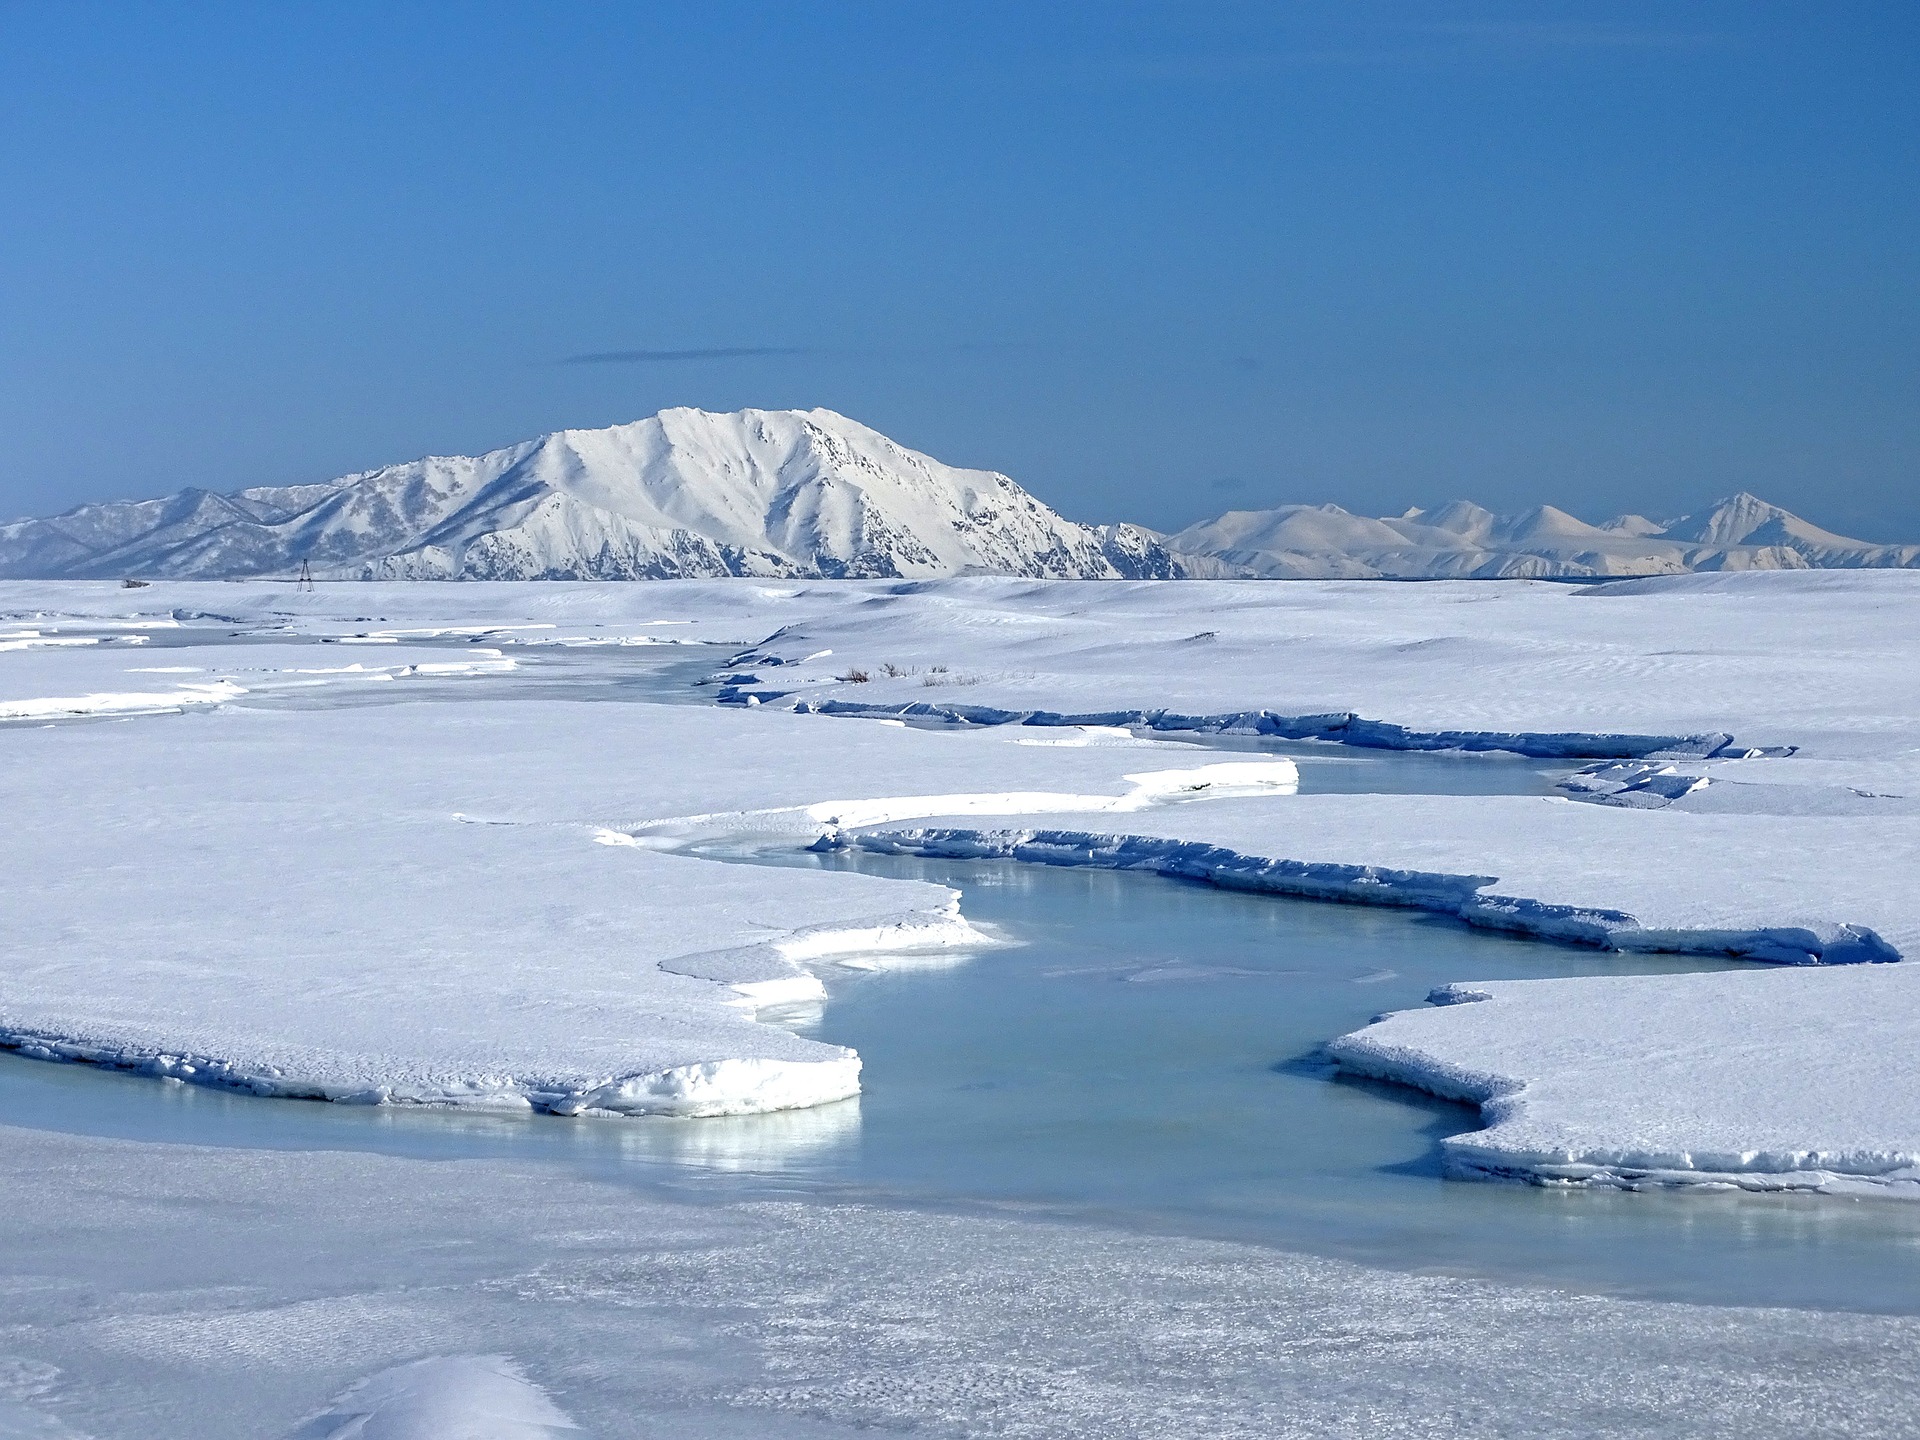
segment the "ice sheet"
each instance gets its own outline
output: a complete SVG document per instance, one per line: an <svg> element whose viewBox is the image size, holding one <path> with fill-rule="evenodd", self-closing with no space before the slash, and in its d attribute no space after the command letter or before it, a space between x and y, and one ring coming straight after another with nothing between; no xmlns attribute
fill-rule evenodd
<svg viewBox="0 0 1920 1440"><path fill-rule="evenodd" d="M1472 1434L1739 1437L1899 1433L1917 1397L1911 1363L1920 1325L1899 1317L1651 1303L1383 1271L1245 1246L1036 1221L831 1204L705 1205L673 1202L536 1165L168 1146L0 1129L0 1249L8 1292L0 1364L23 1435L192 1435L202 1440L291 1437L357 1382L430 1357L503 1355L565 1415L600 1440L661 1436L849 1440L878 1428L1013 1437L1133 1440Z"/></svg>
<svg viewBox="0 0 1920 1440"><path fill-rule="evenodd" d="M1578 941L1827 962L1912 957L1920 937L1911 877L1920 871L1920 575L1811 572L1636 581L1587 589L1540 583L1355 584L924 582L502 586L157 586L131 593L86 584L0 586L9 631L68 636L56 612L90 615L100 635L138 615L178 624L209 615L342 638L437 630L499 647L660 637L739 639L742 648L717 693L776 728L749 732L708 713L705 730L650 749L688 785L560 807L495 792L492 818L537 822L595 817L639 866L646 842L683 843L701 829L771 825L792 836L825 817L964 833L943 843L1005 847L990 803L955 804L948 825L910 797L1125 796L1125 775L1157 770L1121 745L1020 745L1021 740L1088 737L1119 724L1312 735L1368 746L1507 746L1536 754L1632 759L1639 768L1594 774L1580 801L1458 796L1273 796L1116 815L1111 804L1020 822L1061 838L1009 842L1035 858L1144 862L1305 893L1426 904L1469 920ZM1675 1012L1703 1058L1692 1085L1736 1094L1713 1055L1784 1057L1741 1084L1739 1106L1622 1101L1615 1120L1570 1110L1575 1049L1528 1049L1518 1004L1453 1007L1405 1021L1407 1078L1430 1046L1433 1064L1498 1076L1539 1125L1581 1122L1582 1165L1655 1152L1758 1157L1839 1152L1899 1157L1910 1147L1904 1131L1870 1134L1858 1089L1900 1096L1920 1014L1899 966L1753 980L1794 990L1791 1006L1735 1012L1700 989ZM797 708L919 714L969 722L967 741L866 722L763 713ZM1633 1004L1610 993L1581 1076L1632 1037ZM1827 1033L1851 1033L1870 994L1878 1018L1852 1073L1824 1062ZM900 742L850 786L836 756ZM57 814L67 782L20 791L26 813ZM569 741L575 760L534 770L563 790L596 741ZM104 822L83 816L66 863L85 865ZM85 646L0 655L41 665L102 652ZM464 792L438 794L428 809L490 815ZM1767 1126L1793 1117L1832 1121L1797 1138ZM132 868L179 863L155 843ZM405 849L396 830L372 855ZM224 911L246 913L230 888Z"/></svg>

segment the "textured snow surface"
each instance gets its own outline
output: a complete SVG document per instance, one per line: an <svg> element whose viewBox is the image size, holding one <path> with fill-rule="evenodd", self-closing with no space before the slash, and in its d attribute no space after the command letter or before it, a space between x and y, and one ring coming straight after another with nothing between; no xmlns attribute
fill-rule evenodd
<svg viewBox="0 0 1920 1440"><path fill-rule="evenodd" d="M0 1130L0 1243L9 1295L0 1340L0 1411L21 1435L193 1435L208 1440L330 1436L370 1391L397 1427L434 1402L476 1424L484 1403L493 1413L478 1434L571 1436L842 1440L883 1431L1118 1440L1454 1435L1756 1437L1904 1434L1915 1400L1916 1321L1896 1317L1661 1304L1390 1272L1245 1246L1070 1225L828 1204L686 1205L526 1162L398 1160L341 1152L243 1151L76 1137ZM482 1373L465 1396L431 1389L447 1372L412 1362L501 1355L546 1399ZM453 1428L390 1432L459 1440Z"/></svg>
<svg viewBox="0 0 1920 1440"><path fill-rule="evenodd" d="M902 576L977 572L1084 578L1171 574L1170 559L1147 532L1127 525L1098 530L1063 519L1002 474L949 467L831 411L742 411L723 415L682 408L609 429L561 431L477 457L432 457L315 485L244 491L228 498L193 489L159 500L82 506L61 516L0 525L0 575L230 577L296 573L304 561L325 576L402 579L651 579L704 576Z"/></svg>

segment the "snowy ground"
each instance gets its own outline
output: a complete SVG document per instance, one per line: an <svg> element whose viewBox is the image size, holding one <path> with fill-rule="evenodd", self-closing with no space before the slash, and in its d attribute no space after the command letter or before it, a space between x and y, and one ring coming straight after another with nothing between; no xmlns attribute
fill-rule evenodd
<svg viewBox="0 0 1920 1440"><path fill-rule="evenodd" d="M665 817L727 812L701 827L814 837L822 826L948 812L996 816L1152 806L1203 795L1290 791L1295 771L1288 760L1223 760L1121 737L1064 750L996 735L986 755L905 726L859 726L726 709L511 699L516 666L495 647L382 649L398 663L369 671L346 645L129 645L63 646L48 634L1 658L0 694L37 720L139 714L138 720L14 728L1 781L8 813L36 818L5 838L7 978L0 990L0 1039L30 1055L84 1059L264 1093L370 1102L536 1107L561 1113L735 1113L823 1103L858 1091L857 1057L753 1018L752 1009L819 998L809 961L979 942L945 889L834 875L730 869L631 840ZM339 709L261 709L290 691ZM474 680L460 692L409 690L430 677Z"/></svg>
<svg viewBox="0 0 1920 1440"><path fill-rule="evenodd" d="M0 1008L18 1038L297 1091L619 1110L767 1108L848 1093L850 1059L748 1018L741 1005L807 997L806 956L837 947L967 939L947 897L840 876L733 874L658 851L719 834L859 837L914 821L917 845L1155 868L1300 893L1423 905L1486 924L1590 943L1829 963L1913 955L1920 919L1902 877L1920 873L1920 577L1897 572L1675 577L1582 589L1545 584L1093 584L1010 582L347 587L20 585L0 587L0 701L20 715L182 706L198 719L52 728L15 735L9 805L60 821L14 832L11 934L32 937ZM1779 1183L1904 1176L1920 1159L1898 1039L1920 1020L1904 967L1751 978L1780 1002L1736 1006L1746 976L1668 982L1655 1008L1684 1033L1714 1037L1682 1068L1616 1063L1656 1044L1636 1002L1597 1008L1552 983L1503 987L1480 1005L1398 1017L1335 1049L1346 1064L1468 1098L1498 1098L1494 1129L1455 1150L1469 1167L1638 1182L1654 1171ZM1206 760L1116 732L1125 724L1321 736L1366 746L1495 745L1604 762L1562 797L1286 796L1285 762L1187 777ZM518 656L694 638L741 642L712 708L581 707L512 698ZM389 693L465 673L462 703L423 727L403 705L280 716L255 707L289 685ZM773 712L797 710L965 718L970 735ZM207 663L168 632L218 621L250 642ZM278 955L271 985L238 986L260 953ZM566 945L541 943L564 885ZM1828 1064L1836 1034L1851 1037L1843 1070ZM503 1043L501 1015L537 1016ZM357 997L381 994L377 1024Z"/></svg>
<svg viewBox="0 0 1920 1440"><path fill-rule="evenodd" d="M5 845L7 978L0 988L0 1036L28 1054L70 1056L270 1093L362 1101L531 1106L561 1112L730 1113L818 1103L856 1093L858 1065L850 1053L753 1020L754 1007L816 1000L820 984L806 965L836 956L979 943L946 889L837 875L727 867L634 844L620 828L715 809L748 814L722 823L811 839L824 822L963 810L988 816L1163 802L1191 787L1291 789L1289 761L1226 761L1134 743L1059 751L997 739L988 758L923 731L667 706L474 699L447 706L388 706L292 713L249 710L19 731L7 737L6 810L38 820L10 831ZM887 803L909 773L937 799ZM957 795L984 771L1008 791Z"/></svg>
<svg viewBox="0 0 1920 1440"><path fill-rule="evenodd" d="M1907 964L1919 949L1920 575L1820 573L1666 579L1586 590L1539 584L674 584L607 586L0 585L1 1028L23 1051L280 1094L597 1114L782 1109L851 1094L858 1058L777 1023L817 993L820 965L980 943L946 889L849 874L716 865L688 847L812 841L1153 869L1263 890L1420 907L1561 940L1799 962L1713 975L1459 984L1438 1004L1329 1041L1342 1065L1481 1103L1488 1128L1447 1143L1458 1172L1584 1183L1920 1190L1920 1086L1910 1073L1920 996ZM510 1167L150 1146L7 1131L0 1436L90 1434L483 1434L837 1435L871 1424L1006 1434L1540 1434L1897 1433L1911 1404L1909 1322L1572 1298L1098 1230L831 1206L687 1207ZM1507 748L1599 766L1559 795L1295 795L1292 762L1184 744L1209 732L1317 737L1365 746ZM630 650L693 640L737 647L708 704L583 704L542 687Z"/></svg>
<svg viewBox="0 0 1920 1440"><path fill-rule="evenodd" d="M1584 943L1827 964L1911 958L1920 948L1920 918L1909 880L1920 868L1920 578L1815 574L1658 579L1585 590L1543 585L1201 587L1196 593L1129 585L1104 604L1086 587L1008 587L878 596L856 611L792 627L755 654L784 660L831 647L838 675L866 671L867 683L833 681L820 661L756 666L740 697L839 713L937 710L965 722L1045 729L1066 721L1323 736L1371 746L1502 745L1541 754L1630 759L1574 778L1565 797L1315 796L1257 808L1238 803L1130 817L1062 816L1015 830L956 819L842 838L867 845L1145 868L1286 893L1423 906L1481 924ZM1904 966L1866 971L1463 987L1445 998L1487 997L1480 1007L1401 1015L1332 1048L1348 1067L1490 1104L1489 1131L1449 1143L1461 1171L1596 1182L1903 1189L1920 1177L1920 1089L1902 1058L1920 1030L1920 988Z"/></svg>

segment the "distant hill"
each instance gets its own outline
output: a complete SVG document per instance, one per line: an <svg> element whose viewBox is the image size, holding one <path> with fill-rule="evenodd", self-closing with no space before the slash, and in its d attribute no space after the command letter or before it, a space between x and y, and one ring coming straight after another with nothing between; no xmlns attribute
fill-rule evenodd
<svg viewBox="0 0 1920 1440"><path fill-rule="evenodd" d="M1175 568L1151 532L1132 526L1089 527L1067 521L1002 474L949 467L834 412L669 409L647 420L603 429L562 431L477 457L432 457L307 486L247 489L225 496L192 488L158 500L84 505L56 517L0 525L0 576L19 578L153 577L225 578L296 573L304 561L320 576L374 579L643 579L685 577L914 577L977 573L1066 578L1167 577Z"/></svg>
<svg viewBox="0 0 1920 1440"><path fill-rule="evenodd" d="M1219 573L1264 578L1600 578L1753 569L1920 567L1920 545L1877 545L1834 535L1752 495L1741 492L1696 514L1661 524L1633 514L1596 526L1547 505L1506 517L1465 501L1378 519L1354 515L1334 505L1290 505L1268 510L1231 512L1167 537L1165 543L1188 573L1198 573L1202 561Z"/></svg>

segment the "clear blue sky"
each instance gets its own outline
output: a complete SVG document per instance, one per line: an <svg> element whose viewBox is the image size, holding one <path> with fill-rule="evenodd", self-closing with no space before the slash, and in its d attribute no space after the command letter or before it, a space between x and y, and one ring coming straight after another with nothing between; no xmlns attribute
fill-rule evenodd
<svg viewBox="0 0 1920 1440"><path fill-rule="evenodd" d="M1743 486L1868 539L1920 539L1920 6L1912 2L1699 3L848 4L24 4L0 3L0 514L44 513L86 499L309 480L426 453L470 453L558 427L610 424L672 405L834 407L950 462L1002 468L1072 516L1176 526L1222 509L1326 499L1376 514L1464 494L1501 509L1551 501L1596 519L1627 508L1668 515Z"/></svg>

